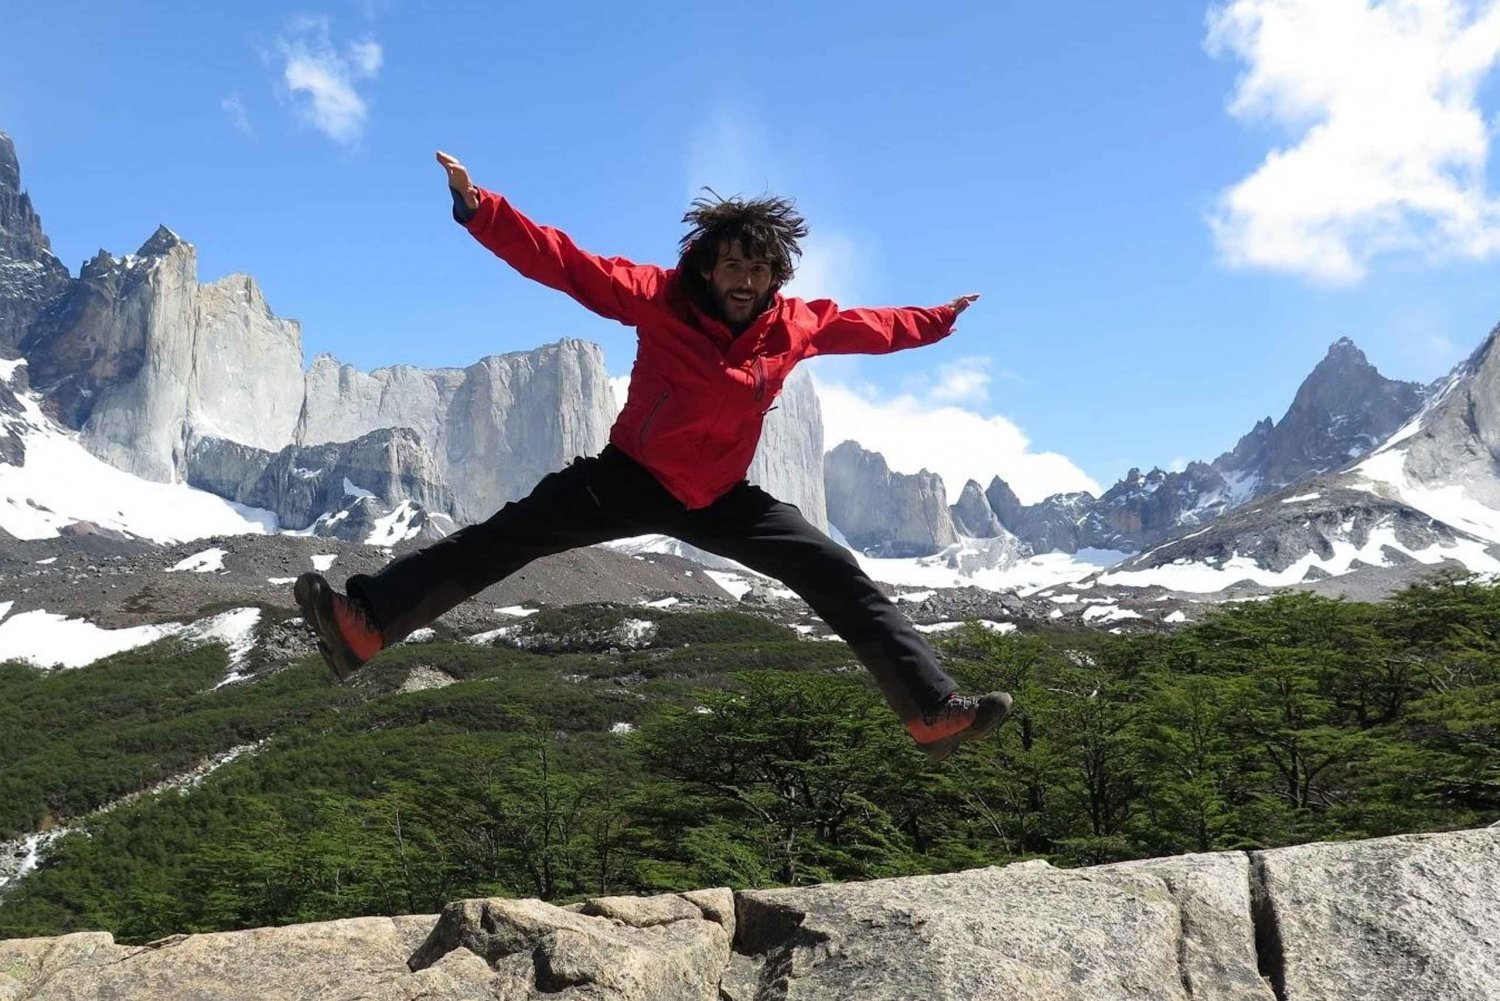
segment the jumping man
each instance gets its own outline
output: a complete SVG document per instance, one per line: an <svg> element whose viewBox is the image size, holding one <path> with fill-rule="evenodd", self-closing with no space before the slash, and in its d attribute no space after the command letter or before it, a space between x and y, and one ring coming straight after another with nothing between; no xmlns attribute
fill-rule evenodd
<svg viewBox="0 0 1500 1001"><path fill-rule="evenodd" d="M691 203L675 269L598 256L578 248L562 231L533 223L498 194L476 187L458 159L438 152L452 194L454 219L521 275L568 294L589 310L637 329L638 349L625 404L602 451L541 479L528 497L506 504L492 517L391 562L376 574L351 576L342 595L316 572L301 575L294 595L330 667L341 681L384 648L539 557L625 537L661 532L780 580L805 600L855 652L922 751L940 761L961 743L994 730L1010 712L1011 697L1003 692L967 697L941 669L930 646L844 549L808 522L799 511L745 480L767 414L796 363L819 354L879 354L938 342L978 294L964 295L935 308L840 308L833 301L786 298L779 291L792 276L807 225L786 198L701 198Z"/></svg>

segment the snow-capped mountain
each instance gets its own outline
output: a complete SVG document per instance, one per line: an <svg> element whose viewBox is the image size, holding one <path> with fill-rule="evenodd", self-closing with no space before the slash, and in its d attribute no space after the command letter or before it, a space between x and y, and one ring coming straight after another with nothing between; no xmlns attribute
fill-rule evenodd
<svg viewBox="0 0 1500 1001"><path fill-rule="evenodd" d="M1272 587L1302 584L1373 570L1387 586L1404 582L1412 573L1443 566L1483 573L1500 573L1500 355L1495 328L1473 355L1427 396L1425 405L1370 453L1246 505L1203 529L1183 533L1091 579L1104 586L1161 587L1184 592L1211 592L1235 585Z"/></svg>
<svg viewBox="0 0 1500 1001"><path fill-rule="evenodd" d="M997 477L984 493L1000 523L1038 552L1100 548L1135 552L1147 548L1186 528L1210 524L1230 510L1308 478L1346 465L1350 459L1366 454L1400 428L1421 408L1430 388L1383 377L1348 337L1339 339L1303 382L1281 421L1262 420L1231 449L1210 462L1197 461L1176 472L1134 469L1097 499L1086 493L1058 495L1031 506L1021 505L1009 487Z"/></svg>
<svg viewBox="0 0 1500 1001"><path fill-rule="evenodd" d="M298 322L275 316L254 279L242 274L200 284L195 247L162 225L134 253L117 256L102 250L73 278L52 254L38 215L20 185L19 165L11 139L0 132L0 359L24 360L35 402L53 423L48 425L115 469L160 484L189 484L276 514L281 529L358 538L435 537L458 523L483 520L508 501L524 496L543 475L604 446L617 409L600 346L571 338L530 350L490 356L464 368L424 369L401 365L365 372L322 355L304 372ZM770 419L751 475L824 524L821 419L809 379L792 380ZM23 462L19 430L0 436L0 462ZM15 494L0 501L25 508L31 498ZM157 530L122 531L147 539Z"/></svg>

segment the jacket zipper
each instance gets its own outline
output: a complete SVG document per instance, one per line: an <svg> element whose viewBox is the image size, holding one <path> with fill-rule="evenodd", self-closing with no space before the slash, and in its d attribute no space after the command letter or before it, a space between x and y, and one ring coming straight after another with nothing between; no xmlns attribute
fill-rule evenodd
<svg viewBox="0 0 1500 1001"><path fill-rule="evenodd" d="M755 376L756 380L755 389L755 400L760 402L763 398L766 386L766 378L763 359L757 357L755 360Z"/></svg>
<svg viewBox="0 0 1500 1001"><path fill-rule="evenodd" d="M667 400L669 392L664 390L656 401L646 419L642 424L637 436L639 445L643 446L645 438L661 407Z"/></svg>

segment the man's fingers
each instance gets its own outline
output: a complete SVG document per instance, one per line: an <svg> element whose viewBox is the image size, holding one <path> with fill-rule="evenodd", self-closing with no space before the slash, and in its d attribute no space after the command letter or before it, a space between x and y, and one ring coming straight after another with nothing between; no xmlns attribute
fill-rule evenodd
<svg viewBox="0 0 1500 1001"><path fill-rule="evenodd" d="M956 314L961 313L969 307L972 303L980 298L979 293L970 293L957 297L949 303L949 306L954 309Z"/></svg>

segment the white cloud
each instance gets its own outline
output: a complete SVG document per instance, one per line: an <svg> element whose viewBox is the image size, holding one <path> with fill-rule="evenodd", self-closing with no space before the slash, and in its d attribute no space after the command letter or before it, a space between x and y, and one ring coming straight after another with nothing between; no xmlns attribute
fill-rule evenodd
<svg viewBox="0 0 1500 1001"><path fill-rule="evenodd" d="M608 377L613 392L616 416L623 408L627 397L631 376L629 374Z"/></svg>
<svg viewBox="0 0 1500 1001"><path fill-rule="evenodd" d="M978 356L964 358L941 366L931 388L931 394L934 400L941 403L983 403L988 397L988 388L992 378L990 372L992 362L989 358Z"/></svg>
<svg viewBox="0 0 1500 1001"><path fill-rule="evenodd" d="M281 83L301 118L338 143L348 146L356 145L362 136L368 117L368 100L358 90L359 84L376 79L384 56L381 46L372 39L359 39L337 48L332 40L330 19L326 18L300 17L293 20L276 47L282 60Z"/></svg>
<svg viewBox="0 0 1500 1001"><path fill-rule="evenodd" d="M254 136L254 132L249 120L247 112L238 94L232 93L220 101L221 109L227 114L231 122L238 131L247 136Z"/></svg>
<svg viewBox="0 0 1500 1001"><path fill-rule="evenodd" d="M1471 4L1452 0L1233 0L1209 10L1206 46L1212 55L1231 54L1247 64L1230 99L1228 112L1243 120L1263 120L1297 134L1293 145L1271 150L1256 171L1222 193L1209 221L1228 265L1290 271L1335 284L1360 281L1378 254L1413 250L1434 259L1452 256L1484 258L1500 252L1500 204L1486 189L1485 176L1491 131L1478 104L1478 88L1500 57L1500 0Z"/></svg>
<svg viewBox="0 0 1500 1001"><path fill-rule="evenodd" d="M805 299L831 299L841 304L852 304L863 300L860 291L867 270L858 245L854 240L836 231L822 229L811 232L803 242L803 253L792 280L783 289L784 294Z"/></svg>
<svg viewBox="0 0 1500 1001"><path fill-rule="evenodd" d="M817 359L811 362L822 412L825 445L829 450L846 440L856 440L863 448L880 453L893 471L913 474L924 468L941 475L951 503L955 502L966 481L972 478L985 488L996 474L1007 482L1023 503L1035 503L1054 493L1087 490L1098 496L1100 486L1063 454L1029 452L1029 440L1015 424L1001 416L986 416L976 411L946 404L936 396L942 380L925 397L909 393L883 399L870 390L826 380Z"/></svg>

